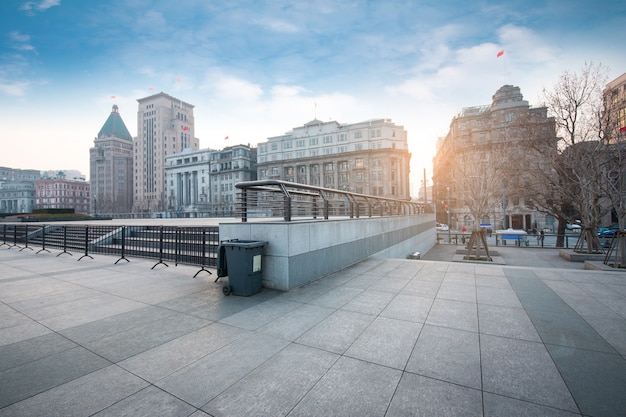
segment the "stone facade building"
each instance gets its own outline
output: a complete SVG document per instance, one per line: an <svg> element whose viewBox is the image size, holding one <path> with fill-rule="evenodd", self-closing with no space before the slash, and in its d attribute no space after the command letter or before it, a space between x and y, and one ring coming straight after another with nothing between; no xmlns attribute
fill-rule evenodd
<svg viewBox="0 0 626 417"><path fill-rule="evenodd" d="M377 119L351 124L341 124L335 121L323 122L316 119L279 136L272 137L258 145L258 180L276 179L359 193L398 199L410 200L410 190L409 179L411 154L408 150L407 133L402 126L395 125L390 119Z"/></svg>
<svg viewBox="0 0 626 417"><path fill-rule="evenodd" d="M436 155L433 160L434 199L437 209L437 222L450 224L451 228L461 230L465 226L468 230L482 226L493 230L507 228L530 230L548 229L556 232L555 217L539 212L533 205L531 185L535 180L529 173L530 166L540 166L544 157L546 165L556 146L556 134L554 120L547 116L547 107L532 107L524 100L519 87L505 84L494 94L490 105L464 108L452 119L448 135L438 141ZM480 218L473 218L472 212L481 211ZM481 210L471 209L472 205L482 204ZM531 142L535 152L529 152Z"/></svg>
<svg viewBox="0 0 626 417"><path fill-rule="evenodd" d="M55 209L64 208L73 208L76 213L88 213L90 206L90 183L81 180L67 179L63 172L59 172L55 178L42 178L36 181L36 208L51 208Z"/></svg>
<svg viewBox="0 0 626 417"><path fill-rule="evenodd" d="M90 179L92 200L91 205L91 211L94 215L98 213L107 214L116 214L131 213L133 201L133 139L120 116L118 106L114 105L111 113L102 127L94 141L94 147L90 149Z"/></svg>
<svg viewBox="0 0 626 417"><path fill-rule="evenodd" d="M256 149L245 145L235 145L219 150L208 149L195 151L186 150L179 154L171 155L166 158L165 169L168 185L168 215L183 217L228 216L235 216L235 208L236 182L256 180Z"/></svg>
<svg viewBox="0 0 626 417"><path fill-rule="evenodd" d="M137 100L139 104L137 119L137 136L134 142L134 176L133 180L134 196L133 212L145 215L156 212L165 212L168 207L168 190L165 169L165 161L167 156L180 153L187 149L194 151L199 150L199 141L195 136L193 105L162 92L151 96Z"/></svg>
<svg viewBox="0 0 626 417"><path fill-rule="evenodd" d="M6 214L29 213L35 208L35 183L41 176L41 172L37 170L30 170L16 169L5 167L0 167L0 213Z"/></svg>

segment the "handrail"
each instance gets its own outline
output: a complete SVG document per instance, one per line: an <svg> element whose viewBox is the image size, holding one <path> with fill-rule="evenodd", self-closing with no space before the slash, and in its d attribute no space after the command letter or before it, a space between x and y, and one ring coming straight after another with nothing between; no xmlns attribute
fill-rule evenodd
<svg viewBox="0 0 626 417"><path fill-rule="evenodd" d="M279 180L266 180L248 181L236 183L235 188L242 190L239 199L239 206L242 222L246 222L252 213L256 210L265 210L273 214L277 210L282 211L284 221L291 221L294 216L317 218L318 213L321 209L324 219L328 220L331 214L340 215L342 203L344 207L344 215L349 214L350 218L359 218L361 205L368 208L368 217L372 217L377 210L381 216L388 215L413 215L431 211L430 205L411 201L363 194L353 192ZM282 208L258 196L265 193L280 194L283 198ZM294 197L300 198L297 207L294 207ZM317 203L318 198L324 202L321 208ZM251 193L256 193L258 197L252 198ZM331 206L334 201L335 207Z"/></svg>

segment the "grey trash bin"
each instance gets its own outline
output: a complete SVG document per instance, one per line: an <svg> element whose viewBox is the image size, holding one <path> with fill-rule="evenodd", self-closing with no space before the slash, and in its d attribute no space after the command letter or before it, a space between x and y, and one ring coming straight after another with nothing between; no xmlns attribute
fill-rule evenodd
<svg viewBox="0 0 626 417"><path fill-rule="evenodd" d="M251 241L234 239L221 242L218 251L218 277L228 276L228 286L223 286L223 291L226 296L231 294L243 296L249 296L260 292L262 287L262 261L264 248L269 242L259 241Z"/></svg>

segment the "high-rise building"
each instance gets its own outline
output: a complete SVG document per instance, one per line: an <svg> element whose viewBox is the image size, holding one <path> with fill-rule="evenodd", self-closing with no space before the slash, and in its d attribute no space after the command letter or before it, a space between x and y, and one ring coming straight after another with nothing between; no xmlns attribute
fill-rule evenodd
<svg viewBox="0 0 626 417"><path fill-rule="evenodd" d="M411 154L408 150L407 133L402 126L396 125L389 119L377 119L351 124L340 124L336 121L324 122L316 119L304 125L293 129L284 135L270 138L265 142L258 145L258 161L257 165L258 179L277 179L359 193L399 199L410 199L410 188L409 179Z"/></svg>
<svg viewBox="0 0 626 417"><path fill-rule="evenodd" d="M208 149L196 151L185 151L179 154L171 155L166 158L166 172L168 180L168 213L185 217L224 216L235 216L235 207L236 183L256 179L256 149L246 145L236 145L227 147L222 150L214 150Z"/></svg>
<svg viewBox="0 0 626 417"><path fill-rule="evenodd" d="M112 214L131 213L133 201L133 139L120 116L118 106L113 104L111 113L102 127L94 141L94 147L90 149L90 159L91 209L92 213Z"/></svg>
<svg viewBox="0 0 626 417"><path fill-rule="evenodd" d="M137 100L139 104L137 119L137 135L134 148L134 198L133 211L137 213L149 214L155 212L166 212L168 207L168 190L165 169L165 160L168 155L180 153L186 149L199 150L199 140L194 137L194 122L193 105L162 92L151 96Z"/></svg>

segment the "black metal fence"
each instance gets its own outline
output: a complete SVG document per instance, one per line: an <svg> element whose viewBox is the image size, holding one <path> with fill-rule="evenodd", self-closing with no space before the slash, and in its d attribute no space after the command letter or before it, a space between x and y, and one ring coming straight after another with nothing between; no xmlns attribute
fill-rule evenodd
<svg viewBox="0 0 626 417"><path fill-rule="evenodd" d="M86 257L92 258L91 254L103 254L117 256L116 264L122 260L129 261L129 257L153 259L157 261L153 268L160 264L166 266L170 263L197 266L201 268L194 276L195 277L202 271L208 272L207 267L216 268L219 242L219 227L144 226L56 225L21 224L2 224L0 228L0 248L5 246L9 249L34 250L33 246L39 247L38 253L52 249L61 250L56 256L80 254L79 261Z"/></svg>
<svg viewBox="0 0 626 417"><path fill-rule="evenodd" d="M399 216L412 215L432 211L431 205L405 200L366 195L343 190L333 189L279 180L260 180L256 181L240 182L235 185L239 190L235 207L236 214L245 222L251 217L281 217L286 221L291 221L294 217L315 219L344 216L352 218L380 216Z"/></svg>
<svg viewBox="0 0 626 417"><path fill-rule="evenodd" d="M533 235L520 235L513 237L505 237L494 233L487 236L487 241L490 247L503 246L525 247L569 249L575 247L580 235L575 233L562 235L555 234ZM441 231L437 233L437 243L442 244L465 245L469 240L471 233L466 233L451 231ZM607 249L610 245L610 239L601 239L601 244ZM560 241L564 243L556 245ZM562 237L562 240L557 238Z"/></svg>

